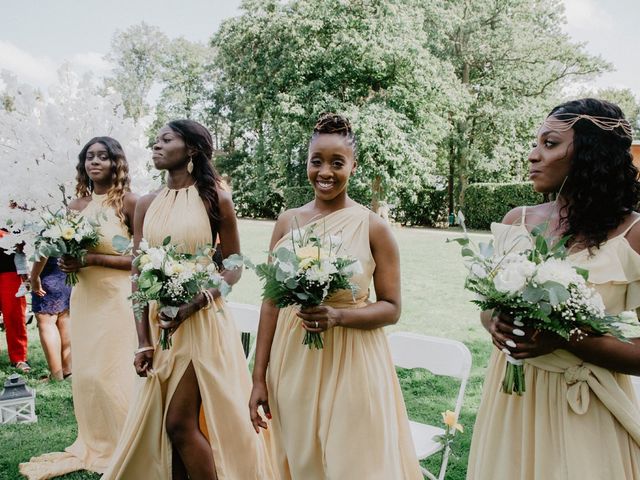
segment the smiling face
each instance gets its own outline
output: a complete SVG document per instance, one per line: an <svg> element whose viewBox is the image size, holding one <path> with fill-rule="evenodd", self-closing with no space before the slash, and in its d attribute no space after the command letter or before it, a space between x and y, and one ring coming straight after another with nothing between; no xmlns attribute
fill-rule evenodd
<svg viewBox="0 0 640 480"><path fill-rule="evenodd" d="M345 136L338 134L318 134L310 141L307 165L307 176L314 190L316 198L327 201L346 195L346 190L349 178L356 168L357 164L355 160L353 147Z"/></svg>
<svg viewBox="0 0 640 480"><path fill-rule="evenodd" d="M187 167L189 150L182 138L167 125L166 125L159 130L155 143L152 148L153 152L152 157L155 167L160 170L173 170L182 167Z"/></svg>
<svg viewBox="0 0 640 480"><path fill-rule="evenodd" d="M566 127L566 123L553 117L548 117L537 132L537 140L534 144L528 158L530 165L530 178L536 191L542 193L554 193L559 191L571 168L571 160L573 156L573 146L574 130Z"/></svg>
<svg viewBox="0 0 640 480"><path fill-rule="evenodd" d="M84 166L86 172L90 179L95 183L103 184L111 181L113 162L105 145L99 142L96 142L88 148L85 155Z"/></svg>

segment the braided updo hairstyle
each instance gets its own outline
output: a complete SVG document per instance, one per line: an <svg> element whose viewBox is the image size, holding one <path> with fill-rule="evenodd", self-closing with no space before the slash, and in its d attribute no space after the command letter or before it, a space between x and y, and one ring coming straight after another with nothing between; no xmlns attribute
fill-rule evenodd
<svg viewBox="0 0 640 480"><path fill-rule="evenodd" d="M640 196L640 184L638 180L638 171L633 164L630 150L632 138L620 127L609 130L601 128L586 118L581 118L572 125L574 133L573 148L570 170L561 193L569 199L569 203L561 210L561 218L565 226L565 235L579 235L587 248L598 247L607 240L609 232L621 225L625 217L635 209ZM606 119L624 119L624 114L618 106L606 101L590 98L586 98L565 103L555 107L548 115L562 122L581 114Z"/></svg>
<svg viewBox="0 0 640 480"><path fill-rule="evenodd" d="M356 138L349 119L341 115L333 113L326 112L319 115L318 119L314 127L311 139L312 140L321 134L337 134L345 137L348 143L353 149L354 158L355 158L357 145Z"/></svg>

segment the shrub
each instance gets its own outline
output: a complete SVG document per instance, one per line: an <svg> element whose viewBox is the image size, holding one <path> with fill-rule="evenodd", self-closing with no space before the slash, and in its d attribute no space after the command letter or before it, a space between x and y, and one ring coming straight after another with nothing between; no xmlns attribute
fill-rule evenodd
<svg viewBox="0 0 640 480"><path fill-rule="evenodd" d="M419 190L407 188L400 189L397 195L398 202L392 210L392 216L394 220L404 225L411 225L434 226L441 222L445 221L447 217L447 189L440 189L430 186L425 186Z"/></svg>
<svg viewBox="0 0 640 480"><path fill-rule="evenodd" d="M531 182L517 182L513 183L482 183L470 184L465 190L463 212L466 218L466 227L477 229L489 229L491 222L500 222L505 214L516 206L535 205L544 202L543 195L534 191Z"/></svg>

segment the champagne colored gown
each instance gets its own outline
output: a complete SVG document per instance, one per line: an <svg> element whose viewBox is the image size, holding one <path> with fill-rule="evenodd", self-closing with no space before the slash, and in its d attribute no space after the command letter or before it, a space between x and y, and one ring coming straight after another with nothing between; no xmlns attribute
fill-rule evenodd
<svg viewBox="0 0 640 480"><path fill-rule="evenodd" d="M404 402L383 327L371 330L335 327L323 333L324 349L310 349L302 343L305 332L296 313L298 306L280 309L273 341L267 375L269 402L273 416L271 424L273 456L279 480L365 479L370 480L422 480L412 440ZM375 265L369 242L369 210L359 205L340 210L314 222L318 227L315 232L342 236L344 251L360 260L364 271L350 280L360 288L354 298L349 290L335 293L324 303L337 308L361 308L366 306ZM292 241L288 234L277 245Z"/></svg>
<svg viewBox="0 0 640 480"><path fill-rule="evenodd" d="M30 462L20 465L20 472L31 480L49 478L73 471L84 469L100 473L105 471L113 454L121 434L133 391L136 374L132 364L132 353L137 345L133 313L128 298L131 292L130 271L89 265L78 272L79 282L73 287L70 300L70 328L73 371L72 384L74 411L78 426L77 440L63 452L56 452L33 458ZM112 244L114 235L129 237L128 231L117 216L113 208L105 204L106 196L93 193L92 200L81 213L85 217L99 221L100 244L92 252L101 254L118 255Z"/></svg>
<svg viewBox="0 0 640 480"><path fill-rule="evenodd" d="M172 448L165 426L167 409L178 384L189 364L193 364L201 394L205 425L219 480L268 480L273 478L263 435L256 435L249 418L248 404L251 387L249 374L241 343L240 334L222 299L217 299L212 308L200 310L181 324L172 336L173 346L167 350L156 348L153 361L154 373L146 378L140 378L137 396L132 402L121 439L109 469L101 480L117 479L128 480L139 479L170 480L171 476ZM164 187L148 208L144 221L143 236L151 246L159 246L167 236L184 252L195 253L197 247L212 243L212 232L206 210L195 186L177 190ZM158 339L157 311L152 304L149 316L154 342Z"/></svg>
<svg viewBox="0 0 640 480"><path fill-rule="evenodd" d="M494 348L483 387L483 394L474 429L467 476L469 480L604 480L640 480L640 411L629 376L611 371L591 364L562 349L546 355L527 360L524 367L526 390L522 396L503 394L500 388L505 369L506 356ZM590 256L586 250L570 255L569 259L574 265L590 270L589 281L602 296L608 313L615 314L640 307L640 255L633 250L625 238L627 231L607 241ZM509 225L494 223L492 229L497 253L507 251L515 245L514 251L530 248L530 235L523 225Z"/></svg>

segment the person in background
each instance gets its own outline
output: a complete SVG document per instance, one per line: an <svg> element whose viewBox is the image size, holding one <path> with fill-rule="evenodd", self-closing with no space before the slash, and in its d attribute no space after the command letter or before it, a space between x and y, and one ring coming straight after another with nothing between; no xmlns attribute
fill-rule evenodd
<svg viewBox="0 0 640 480"><path fill-rule="evenodd" d="M16 294L20 288L22 282L17 272L14 258L14 254L9 254L5 249L0 249L0 309L2 313L7 341L8 352L11 365L23 373L29 373L31 368L27 360L27 345L28 341L26 325L26 300L24 296L16 297ZM9 233L0 229L0 239Z"/></svg>
<svg viewBox="0 0 640 480"><path fill-rule="evenodd" d="M71 376L71 349L69 327L69 303L71 288L65 282L66 275L59 269L56 258L43 258L33 263L30 279L31 285L31 308L36 318L37 322L40 340L50 373L48 378L52 380L62 380Z"/></svg>

